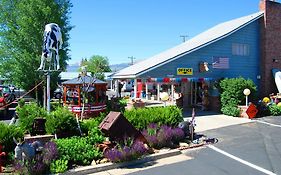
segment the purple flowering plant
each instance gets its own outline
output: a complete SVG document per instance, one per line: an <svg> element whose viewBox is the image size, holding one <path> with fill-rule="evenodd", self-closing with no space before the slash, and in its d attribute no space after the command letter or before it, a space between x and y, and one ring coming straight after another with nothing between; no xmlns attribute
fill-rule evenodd
<svg viewBox="0 0 281 175"><path fill-rule="evenodd" d="M104 156L112 162L122 162L136 159L144 155L148 152L148 150L145 146L143 142L129 138L124 138L125 141L117 144L114 148L107 150L104 154Z"/></svg>
<svg viewBox="0 0 281 175"><path fill-rule="evenodd" d="M175 144L178 144L179 141L184 139L185 136L183 130L179 128L173 128L169 126L165 125L159 126L157 124L153 123L147 126L147 129L143 130L142 133L148 142L149 146L155 148L159 149L165 147L174 147Z"/></svg>

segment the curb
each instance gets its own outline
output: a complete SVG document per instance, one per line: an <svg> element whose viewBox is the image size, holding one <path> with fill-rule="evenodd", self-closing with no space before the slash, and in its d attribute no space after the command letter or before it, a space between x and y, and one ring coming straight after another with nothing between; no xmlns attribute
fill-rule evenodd
<svg viewBox="0 0 281 175"><path fill-rule="evenodd" d="M77 174L86 174L95 173L103 171L107 171L107 170L119 168L131 166L141 164L152 161L156 161L155 160L164 158L178 155L182 154L181 151L176 149L177 150L171 150L163 152L153 154L146 156L143 158L135 160L129 162L117 163L109 163L99 164L94 166L90 165L91 166L86 166L79 168L73 169L66 172L64 174L70 175Z"/></svg>

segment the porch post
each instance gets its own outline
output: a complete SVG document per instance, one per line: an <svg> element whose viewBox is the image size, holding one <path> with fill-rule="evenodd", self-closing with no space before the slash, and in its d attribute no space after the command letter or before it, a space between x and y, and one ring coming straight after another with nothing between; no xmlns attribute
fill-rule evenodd
<svg viewBox="0 0 281 175"><path fill-rule="evenodd" d="M157 83L157 101L160 101L160 83Z"/></svg>
<svg viewBox="0 0 281 175"><path fill-rule="evenodd" d="M148 100L148 83L146 81L145 86L146 90L145 88L146 91L146 100Z"/></svg>
<svg viewBox="0 0 281 175"><path fill-rule="evenodd" d="M138 98L137 97L137 79L134 79L134 99Z"/></svg>
<svg viewBox="0 0 281 175"><path fill-rule="evenodd" d="M171 84L171 88L172 94L171 92L172 98L172 104L174 104L174 84Z"/></svg>
<svg viewBox="0 0 281 175"><path fill-rule="evenodd" d="M119 87L118 79L116 79L115 82L115 93L116 97L119 97L119 91L118 93ZM121 97L121 94L120 95Z"/></svg>

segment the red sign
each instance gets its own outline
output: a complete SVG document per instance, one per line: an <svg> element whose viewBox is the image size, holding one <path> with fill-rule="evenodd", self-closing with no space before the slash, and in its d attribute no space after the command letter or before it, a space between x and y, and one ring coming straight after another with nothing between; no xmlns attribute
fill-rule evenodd
<svg viewBox="0 0 281 175"><path fill-rule="evenodd" d="M251 104L246 111L246 113L249 117L251 119L255 117L258 111L255 105L253 104Z"/></svg>

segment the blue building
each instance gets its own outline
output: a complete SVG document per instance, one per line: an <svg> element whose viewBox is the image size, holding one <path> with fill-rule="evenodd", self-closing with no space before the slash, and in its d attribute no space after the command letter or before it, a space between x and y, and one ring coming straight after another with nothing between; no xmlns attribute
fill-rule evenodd
<svg viewBox="0 0 281 175"><path fill-rule="evenodd" d="M229 78L242 77L253 80L256 85L261 96L267 96L271 93L276 91L276 86L271 71L275 68L280 69L281 55L281 7L280 3L268 0L260 0L260 11L256 13L219 24L181 44L136 64L122 70L113 76L114 79L134 79L135 84L134 89L135 97L139 97L140 91L144 91L147 95L146 98L154 94L157 100L160 100L160 95L161 91L166 91L173 96L175 91L184 94L184 105L194 105L202 102L202 91L207 89L209 93L210 108L217 108L219 101L219 94L215 85L221 78Z"/></svg>

